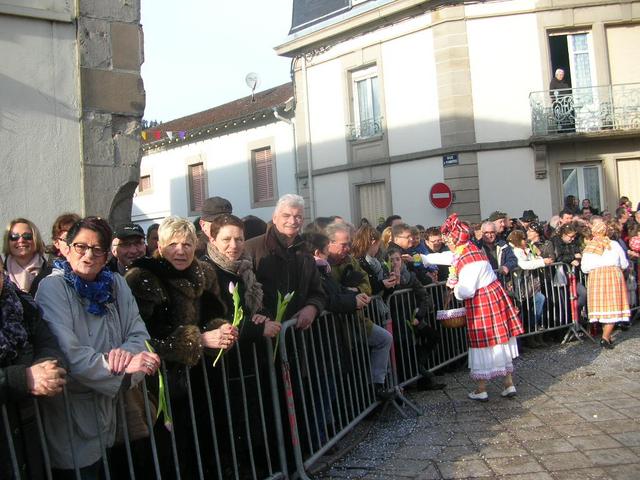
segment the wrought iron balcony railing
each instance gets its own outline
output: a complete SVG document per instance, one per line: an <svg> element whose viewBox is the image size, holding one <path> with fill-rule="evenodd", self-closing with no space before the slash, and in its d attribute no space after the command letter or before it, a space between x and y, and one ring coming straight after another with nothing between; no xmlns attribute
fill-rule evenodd
<svg viewBox="0 0 640 480"><path fill-rule="evenodd" d="M377 136L382 134L382 117L364 120L358 123L347 125L347 135L350 140L359 140Z"/></svg>
<svg viewBox="0 0 640 480"><path fill-rule="evenodd" d="M624 84L541 91L529 93L533 136L539 136L572 133L585 133L609 130L617 130L640 129L640 82L631 84Z"/></svg>

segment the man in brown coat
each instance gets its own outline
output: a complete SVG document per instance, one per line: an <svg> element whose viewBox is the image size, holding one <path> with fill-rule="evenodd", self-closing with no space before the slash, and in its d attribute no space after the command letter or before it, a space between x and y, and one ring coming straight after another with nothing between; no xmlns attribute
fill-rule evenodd
<svg viewBox="0 0 640 480"><path fill-rule="evenodd" d="M257 279L262 285L264 294L263 302L266 310L275 318L277 307L278 291L283 295L295 291L284 316L284 320L297 317L297 328L307 329L324 309L326 298L321 283L321 279L312 256L303 252L303 243L299 235L304 219L304 199L298 195L286 194L279 199L272 217L273 224L268 226L266 233L247 241L245 245L246 252L252 257Z"/></svg>

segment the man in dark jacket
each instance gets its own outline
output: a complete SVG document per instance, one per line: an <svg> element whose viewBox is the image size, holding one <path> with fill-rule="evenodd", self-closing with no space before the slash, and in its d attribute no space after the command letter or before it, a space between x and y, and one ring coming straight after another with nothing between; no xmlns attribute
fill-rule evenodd
<svg viewBox="0 0 640 480"><path fill-rule="evenodd" d="M497 235L496 226L493 221L487 221L482 224L482 239L478 243L478 247L482 249L486 254L493 269L498 271L501 275L507 275L516 269L518 265L517 258L506 241L496 239Z"/></svg>
<svg viewBox="0 0 640 480"><path fill-rule="evenodd" d="M263 286L263 303L266 310L275 318L277 307L278 291L284 296L288 293L295 292L287 308L284 319L297 318L297 327L303 329L309 328L318 314L325 310L325 294L322 288L320 276L316 268L314 258L302 250L303 242L299 235L304 219L304 199L298 195L286 194L279 199L272 217L273 224L268 227L266 233L247 241L245 245L246 252L252 257L257 279Z"/></svg>

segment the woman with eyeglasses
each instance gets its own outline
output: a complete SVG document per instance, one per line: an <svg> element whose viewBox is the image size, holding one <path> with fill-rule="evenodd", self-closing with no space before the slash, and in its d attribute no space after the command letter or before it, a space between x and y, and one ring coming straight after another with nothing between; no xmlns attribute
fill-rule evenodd
<svg viewBox="0 0 640 480"><path fill-rule="evenodd" d="M48 265L44 256L45 248L42 238L35 224L25 218L16 218L9 223L5 231L3 246L5 269L12 282L22 291L34 295L41 280L51 273L51 269Z"/></svg>
<svg viewBox="0 0 640 480"><path fill-rule="evenodd" d="M94 479L100 476L102 447L110 448L114 443L116 428L116 405L118 392L132 387L146 375L154 375L161 361L157 355L146 350L145 343L149 336L138 310L136 302L124 278L109 271L105 267L113 233L107 222L99 217L88 217L75 223L67 233L66 239L69 249L66 260L56 260L53 272L41 282L36 299L51 330L56 337L69 367L68 388L69 410L65 409L63 398L57 397L43 404L45 431L55 478L74 478L74 457L83 479ZM71 418L71 425L67 425L67 418Z"/></svg>

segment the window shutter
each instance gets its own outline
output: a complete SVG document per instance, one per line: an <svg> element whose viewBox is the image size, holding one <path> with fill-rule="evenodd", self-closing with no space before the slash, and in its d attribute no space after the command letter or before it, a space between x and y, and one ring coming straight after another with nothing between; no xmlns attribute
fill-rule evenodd
<svg viewBox="0 0 640 480"><path fill-rule="evenodd" d="M145 175L147 176L141 176L140 179L138 190L140 193L145 192L151 189L151 182L150 175Z"/></svg>
<svg viewBox="0 0 640 480"><path fill-rule="evenodd" d="M200 211L206 196L206 192L205 188L206 184L206 177L203 163L189 165L190 210L194 212Z"/></svg>
<svg viewBox="0 0 640 480"><path fill-rule="evenodd" d="M254 166L253 170L254 176L254 200L256 203L260 202L271 201L274 197L274 192L273 169L271 149L272 148L268 147L263 149L253 151L253 162Z"/></svg>

